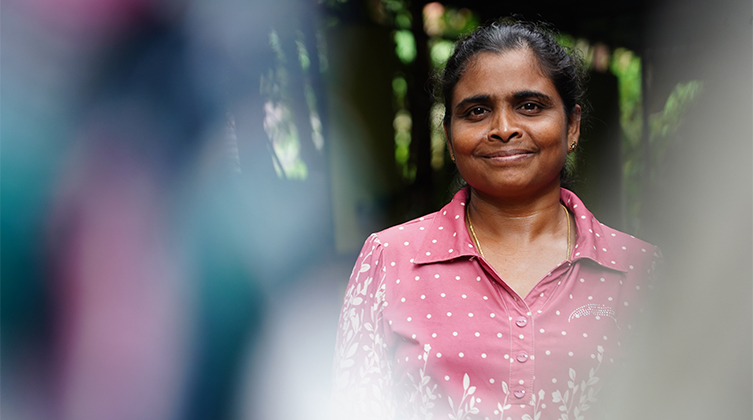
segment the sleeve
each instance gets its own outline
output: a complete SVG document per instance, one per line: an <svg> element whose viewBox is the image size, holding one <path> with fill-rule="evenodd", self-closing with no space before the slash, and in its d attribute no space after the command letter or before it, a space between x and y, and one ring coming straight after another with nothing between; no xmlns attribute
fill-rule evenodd
<svg viewBox="0 0 753 420"><path fill-rule="evenodd" d="M333 384L333 411L335 419L351 420L372 419L389 419L394 417L394 406L391 385L392 379L385 341L383 319L383 310L386 305L385 298L385 269L381 260L383 249L377 236L372 235L366 241L353 270L346 291L339 321L335 354Z"/></svg>

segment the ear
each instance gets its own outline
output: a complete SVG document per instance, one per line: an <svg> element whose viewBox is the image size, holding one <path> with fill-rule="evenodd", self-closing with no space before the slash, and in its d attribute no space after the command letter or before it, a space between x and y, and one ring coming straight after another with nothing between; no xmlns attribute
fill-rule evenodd
<svg viewBox="0 0 753 420"><path fill-rule="evenodd" d="M455 156L450 134L446 123L443 123L443 128L447 144L448 149L451 159L454 164L455 161Z"/></svg>
<svg viewBox="0 0 753 420"><path fill-rule="evenodd" d="M580 126L582 109L581 109L580 105L576 105L574 111L571 116L568 123L567 138L567 142L568 146L578 143L580 135Z"/></svg>

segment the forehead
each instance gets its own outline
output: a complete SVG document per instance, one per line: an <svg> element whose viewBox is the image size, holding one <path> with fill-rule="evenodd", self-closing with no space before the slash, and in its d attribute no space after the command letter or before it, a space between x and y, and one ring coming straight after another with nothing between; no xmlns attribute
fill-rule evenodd
<svg viewBox="0 0 753 420"><path fill-rule="evenodd" d="M559 96L553 83L543 72L538 60L534 53L529 48L520 48L499 53L487 52L480 53L469 62L463 75L458 82L453 92L453 103L457 103L465 97L477 95L488 95L492 96L511 95L516 92L529 91L539 91L559 100Z"/></svg>

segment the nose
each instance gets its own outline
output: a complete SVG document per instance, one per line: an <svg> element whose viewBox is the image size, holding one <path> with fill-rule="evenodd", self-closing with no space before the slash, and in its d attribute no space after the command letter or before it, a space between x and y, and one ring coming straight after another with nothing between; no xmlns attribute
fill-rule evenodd
<svg viewBox="0 0 753 420"><path fill-rule="evenodd" d="M513 138L521 136L522 133L520 128L517 123L517 119L513 111L505 110L499 110L492 120L488 138L491 141L501 141L506 143L513 139Z"/></svg>

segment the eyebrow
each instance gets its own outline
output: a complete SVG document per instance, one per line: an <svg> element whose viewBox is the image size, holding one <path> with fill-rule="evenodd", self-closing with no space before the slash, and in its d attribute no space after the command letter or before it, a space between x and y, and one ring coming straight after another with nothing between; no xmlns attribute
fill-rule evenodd
<svg viewBox="0 0 753 420"><path fill-rule="evenodd" d="M466 98L462 100L455 106L455 110L458 111L470 104L483 102L487 102L492 96L485 94L479 94L481 95L476 95Z"/></svg>
<svg viewBox="0 0 753 420"><path fill-rule="evenodd" d="M550 96L543 93L539 91L532 91L528 90L526 91L522 91L514 93L513 96L516 99L521 100L519 99L534 98L539 99L545 101L551 102L553 100Z"/></svg>

